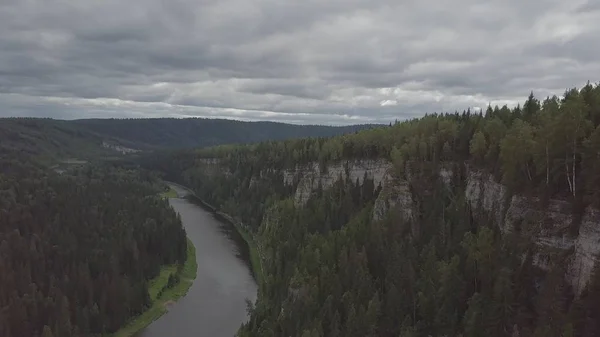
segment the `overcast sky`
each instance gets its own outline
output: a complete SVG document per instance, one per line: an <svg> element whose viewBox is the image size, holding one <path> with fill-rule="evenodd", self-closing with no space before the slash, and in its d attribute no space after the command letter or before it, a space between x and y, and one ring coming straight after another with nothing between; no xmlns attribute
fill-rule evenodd
<svg viewBox="0 0 600 337"><path fill-rule="evenodd" d="M63 118L160 117L195 116L326 124L346 124L389 121L423 115L428 112L452 111L495 104L513 104L523 101L531 90L539 97L562 93L567 88L599 81L600 69L600 0L442 0L432 1L402 0L4 0L0 0L0 116L33 116Z"/></svg>

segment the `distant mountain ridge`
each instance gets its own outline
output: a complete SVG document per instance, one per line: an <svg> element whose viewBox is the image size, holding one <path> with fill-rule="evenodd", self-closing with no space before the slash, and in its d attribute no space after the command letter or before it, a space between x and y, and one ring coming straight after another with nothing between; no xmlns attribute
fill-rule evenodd
<svg viewBox="0 0 600 337"><path fill-rule="evenodd" d="M350 133L373 127L376 125L331 126L311 125L296 125L273 122L245 122L233 120L192 118L186 119L163 118L145 119L98 119L62 120L46 118L0 118L0 155L9 158L26 156L94 158L100 155L136 152L135 150L159 150L184 148L204 147L225 144L262 142L260 141L313 137L326 137Z"/></svg>
<svg viewBox="0 0 600 337"><path fill-rule="evenodd" d="M128 141L137 144L142 147L181 148L201 147L235 143L251 143L272 140L280 140L294 138L319 137L329 137L358 131L379 126L372 124L355 125L347 126L298 125L276 122L248 122L235 120L219 119L191 118L178 119L174 118L154 118L150 119L85 119L68 121L72 124L95 133Z"/></svg>

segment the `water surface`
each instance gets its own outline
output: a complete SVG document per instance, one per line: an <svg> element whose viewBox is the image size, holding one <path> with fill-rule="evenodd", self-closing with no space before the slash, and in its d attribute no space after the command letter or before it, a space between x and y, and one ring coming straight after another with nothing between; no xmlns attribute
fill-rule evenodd
<svg viewBox="0 0 600 337"><path fill-rule="evenodd" d="M171 306L168 312L139 333L135 337L229 337L234 336L241 323L247 320L246 298L253 302L256 300L257 288L249 267L247 247L232 225L219 219L211 212L201 207L197 200L182 198L188 194L185 189L176 185L171 186L178 192L179 198L170 198L171 205L180 215L188 236L195 246L198 268L197 277L186 296Z"/></svg>

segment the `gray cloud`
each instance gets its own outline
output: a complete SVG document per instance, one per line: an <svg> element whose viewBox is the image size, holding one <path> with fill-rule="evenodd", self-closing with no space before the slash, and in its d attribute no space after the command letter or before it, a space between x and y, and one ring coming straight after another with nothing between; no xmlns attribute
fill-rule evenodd
<svg viewBox="0 0 600 337"><path fill-rule="evenodd" d="M166 2L157 0L106 1L32 0L5 0L0 3L0 116L38 116L64 118L109 117L205 116L254 120L276 120L298 123L344 124L370 122L385 122L422 115L428 112L453 111L495 103L516 105L532 90L540 97L562 93L565 88L600 79L589 77L600 72L600 45L596 42L600 31L600 8L597 1L511 0L437 2L376 0L310 0L299 2L268 0L178 0Z"/></svg>

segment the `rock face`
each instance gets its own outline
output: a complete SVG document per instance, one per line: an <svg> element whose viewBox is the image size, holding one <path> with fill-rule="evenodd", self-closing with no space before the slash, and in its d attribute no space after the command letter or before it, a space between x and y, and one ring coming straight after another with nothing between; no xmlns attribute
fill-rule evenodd
<svg viewBox="0 0 600 337"><path fill-rule="evenodd" d="M575 246L574 257L570 267L573 282L572 283L575 289L578 293L584 288L591 275L593 267L598 260L598 255L600 252L600 211L588 208L585 212L583 216L581 225L579 229L579 234L575 242Z"/></svg>
<svg viewBox="0 0 600 337"><path fill-rule="evenodd" d="M226 176L230 176L231 172L229 168L224 166L220 158L200 158L196 160L196 166L201 167L203 171L207 174L216 176L222 174Z"/></svg>
<svg viewBox="0 0 600 337"><path fill-rule="evenodd" d="M283 175L285 184L292 184L296 179L300 179L295 194L295 202L296 206L300 206L305 205L312 193L318 189L319 185L324 189L329 187L340 178L346 177L354 181L358 179L361 184L365 176L373 180L375 187L382 183L382 187L392 165L387 161L383 160L353 160L331 164L323 169L317 162L307 166L297 168L294 170L286 170Z"/></svg>
<svg viewBox="0 0 600 337"><path fill-rule="evenodd" d="M565 262L569 264L567 278L576 293L580 293L588 282L600 251L600 211L588 207L584 212L577 236L567 234L573 222L570 205L567 201L553 199L549 200L546 205L542 205L538 198L515 195L509 197L505 186L494 181L490 174L475 171L469 173L466 190L466 197L474 210L484 210L493 218L503 233L518 231L531 238L538 248L534 260L538 267L546 269L551 265L551 261L560 256L566 256Z"/></svg>
<svg viewBox="0 0 600 337"><path fill-rule="evenodd" d="M506 193L506 188L502 185L494 181L492 176L484 173L475 171L469 173L467 180L465 196L472 209L482 209L488 213L492 214L497 224L503 224L504 208L504 201Z"/></svg>
<svg viewBox="0 0 600 337"><path fill-rule="evenodd" d="M570 204L565 201L551 199L544 204L537 198L518 195L509 195L507 187L496 181L492 175L482 171L467 168L465 187L465 197L474 212L484 212L488 219L500 228L502 233L509 233L515 231L527 236L537 247L534 261L538 267L546 269L553 263L568 263L567 279L573 286L576 293L580 293L588 282L600 251L600 211L589 208L584 211L578 235L568 234L573 221ZM322 169L317 162L283 171L282 178L285 185L293 186L297 183L294 195L294 203L297 208L305 205L309 198L320 186L325 190L343 176L362 183L365 176L373 179L375 187L381 184L382 189L374 204L373 220L382 220L392 209L400 213L406 221L415 221L414 199L408 181L413 176L408 168L405 173L408 180L396 178L392 174L392 164L386 160L348 160L329 165ZM450 165L441 165L439 175L446 186L451 186L453 173ZM227 175L219 165L218 160L207 159L202 163L207 169ZM255 183L258 177L253 177L252 183Z"/></svg>
<svg viewBox="0 0 600 337"><path fill-rule="evenodd" d="M373 211L373 220L378 221L384 219L387 213L392 209L397 208L405 221L410 221L414 220L413 215L413 211L414 207L412 195L407 180L395 179L388 176L379 195L374 204Z"/></svg>
<svg viewBox="0 0 600 337"><path fill-rule="evenodd" d="M547 269L559 257L569 264L567 279L579 294L588 282L600 251L600 211L589 208L585 210L578 235L574 237L567 233L573 221L569 202L551 199L544 206L538 198L516 195L510 196L506 187L496 181L492 175L478 170L471 170L467 173L465 196L474 211L484 211L493 223L498 226L503 233L518 231L528 236L537 247L534 261L540 268ZM398 210L406 221L414 221L414 200L407 180L395 178L391 175L392 164L383 160L369 160L367 161L348 161L328 166L327 170L323 173L317 163L306 167L284 172L284 181L287 185L299 180L295 195L295 206L303 206L320 184L324 189L330 186L347 172L349 178L362 182L364 175L373 178L376 186L381 183L382 189L374 204L373 220L382 220L391 209ZM443 165L439 172L441 179L448 187L451 183L452 169Z"/></svg>

